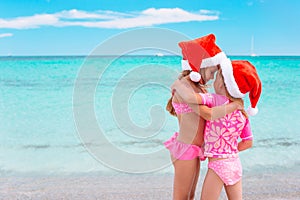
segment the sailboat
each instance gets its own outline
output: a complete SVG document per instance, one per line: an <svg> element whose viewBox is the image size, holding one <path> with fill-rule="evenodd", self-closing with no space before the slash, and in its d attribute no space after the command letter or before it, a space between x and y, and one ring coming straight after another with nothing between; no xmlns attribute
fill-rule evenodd
<svg viewBox="0 0 300 200"><path fill-rule="evenodd" d="M164 54L160 52L157 52L155 55L159 57L160 57L164 56Z"/></svg>
<svg viewBox="0 0 300 200"><path fill-rule="evenodd" d="M254 36L252 36L251 41L251 49L250 56L253 57L257 56L254 52Z"/></svg>

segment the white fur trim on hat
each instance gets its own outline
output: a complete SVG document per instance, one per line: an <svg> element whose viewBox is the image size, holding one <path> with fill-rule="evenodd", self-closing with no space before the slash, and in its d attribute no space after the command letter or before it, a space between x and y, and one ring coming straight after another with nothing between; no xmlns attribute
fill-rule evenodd
<svg viewBox="0 0 300 200"><path fill-rule="evenodd" d="M197 72L192 71L190 74L190 77L193 82L199 82L201 78L201 75Z"/></svg>
<svg viewBox="0 0 300 200"><path fill-rule="evenodd" d="M255 116L258 112L258 108L256 107L257 108L252 108L250 105L247 110L246 109L247 114L251 116Z"/></svg>
<svg viewBox="0 0 300 200"><path fill-rule="evenodd" d="M202 60L200 68L204 68L218 65L219 64L223 61L227 59L228 59L225 53L223 52L221 52L212 57L206 58Z"/></svg>
<svg viewBox="0 0 300 200"><path fill-rule="evenodd" d="M188 60L181 60L181 64L183 72L185 70L192 70L192 69L189 64Z"/></svg>
<svg viewBox="0 0 300 200"><path fill-rule="evenodd" d="M244 94L240 91L238 86L235 80L233 73L233 69L231 61L227 58L228 59L223 60L220 64L222 71L222 76L223 74L225 84L228 91L231 96L237 98L241 98L245 97L245 94Z"/></svg>

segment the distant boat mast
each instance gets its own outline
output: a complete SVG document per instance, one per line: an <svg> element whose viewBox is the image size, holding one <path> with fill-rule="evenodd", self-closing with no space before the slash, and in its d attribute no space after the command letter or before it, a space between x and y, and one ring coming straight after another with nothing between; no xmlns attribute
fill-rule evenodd
<svg viewBox="0 0 300 200"><path fill-rule="evenodd" d="M254 36L252 36L251 41L251 49L250 56L254 56L252 57L257 56L254 52Z"/></svg>

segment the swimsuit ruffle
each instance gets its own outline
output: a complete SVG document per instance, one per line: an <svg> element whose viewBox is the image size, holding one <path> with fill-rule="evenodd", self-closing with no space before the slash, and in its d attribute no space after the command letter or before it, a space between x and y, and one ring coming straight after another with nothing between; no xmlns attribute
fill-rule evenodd
<svg viewBox="0 0 300 200"><path fill-rule="evenodd" d="M183 143L178 141L177 139L178 135L178 132L174 132L176 133L168 140L164 142L165 147L168 149L173 156L174 157L179 160L191 160L196 158L199 157L202 161L206 159L206 157L204 157L203 150L202 148L196 145Z"/></svg>

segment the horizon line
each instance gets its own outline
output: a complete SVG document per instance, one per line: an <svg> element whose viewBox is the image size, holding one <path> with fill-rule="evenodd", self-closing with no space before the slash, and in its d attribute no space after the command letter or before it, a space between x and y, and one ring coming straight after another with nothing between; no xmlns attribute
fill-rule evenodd
<svg viewBox="0 0 300 200"><path fill-rule="evenodd" d="M149 54L123 55L108 55L110 54L104 55L94 55L72 54L66 55L61 54L57 55L53 54L48 54L50 55L0 55L1 58L18 57L127 57L144 56L163 57L175 57L179 56L180 57L182 55L174 55L170 54L162 55ZM228 57L233 56L238 57L236 56L243 57L258 57L277 56L300 56L300 54L259 54L254 56L250 54L227 54Z"/></svg>

